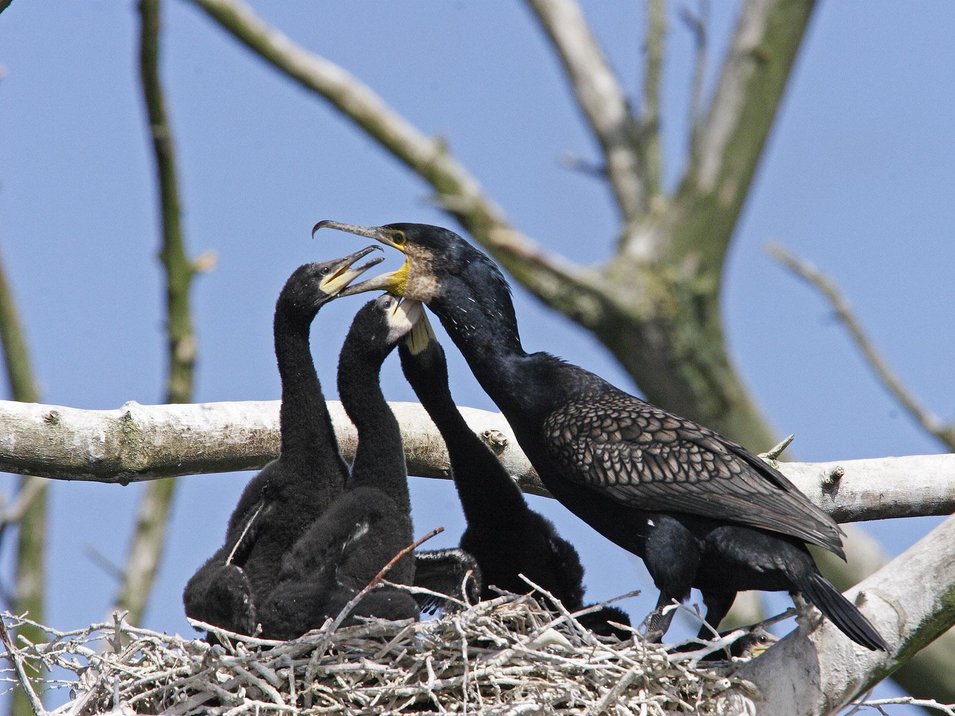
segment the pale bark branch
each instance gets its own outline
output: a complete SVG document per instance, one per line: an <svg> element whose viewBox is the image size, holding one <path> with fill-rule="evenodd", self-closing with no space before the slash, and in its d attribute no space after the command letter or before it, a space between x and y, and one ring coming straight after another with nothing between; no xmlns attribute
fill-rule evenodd
<svg viewBox="0 0 955 716"><path fill-rule="evenodd" d="M577 303L574 293L599 295L599 278L595 272L577 266L568 260L545 250L512 227L504 212L483 191L479 183L452 155L445 141L426 136L360 80L339 66L296 45L292 40L257 17L249 6L239 0L192 0L226 31L276 69L323 98L385 149L431 185L441 206L458 221L510 272L544 302L561 311Z"/></svg>
<svg viewBox="0 0 955 716"><path fill-rule="evenodd" d="M848 302L843 296L837 286L812 264L795 256L778 244L772 244L767 248L770 254L798 277L804 280L822 294L848 332L867 363L878 379L920 426L950 450L955 450L955 425L943 423L935 414L924 408L905 387L875 347L864 331L859 320L854 315Z"/></svg>
<svg viewBox="0 0 955 716"><path fill-rule="evenodd" d="M804 716L832 712L849 702L853 697L889 675L896 667L947 629L955 620L955 517L951 517L901 555L847 593L894 648L891 653L871 652L849 641L827 620L817 618L780 642L765 654L742 668L738 675L755 683L765 698L759 709L781 716Z"/></svg>
<svg viewBox="0 0 955 716"><path fill-rule="evenodd" d="M261 401L149 406L131 402L116 410L84 410L67 407L0 401L0 471L33 473L57 479L97 481L117 484L191 474L258 469L276 456L279 448L278 401ZM779 468L811 499L841 522L921 515L946 515L955 511L955 455L947 454L812 463L780 463ZM442 439L425 411L416 403L390 402L402 429L410 475L449 478L447 457ZM509 472L526 492L546 494L533 468L520 449L507 422L499 413L462 407L462 412L475 432L484 435ZM338 401L327 401L342 451L347 459L352 459L357 435ZM843 475L833 483L831 476L836 471Z"/></svg>
<svg viewBox="0 0 955 716"><path fill-rule="evenodd" d="M636 147L638 127L622 87L590 29L576 0L527 0L561 61L578 104L590 128L603 150L606 174L624 221L632 221L647 211L646 177Z"/></svg>

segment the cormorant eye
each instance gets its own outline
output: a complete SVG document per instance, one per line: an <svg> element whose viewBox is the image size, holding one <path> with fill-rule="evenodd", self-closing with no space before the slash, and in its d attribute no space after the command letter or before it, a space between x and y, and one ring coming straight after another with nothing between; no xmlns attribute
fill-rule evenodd
<svg viewBox="0 0 955 716"><path fill-rule="evenodd" d="M398 246L404 245L406 241L406 237L404 232L396 230L392 234L391 238L393 243Z"/></svg>
<svg viewBox="0 0 955 716"><path fill-rule="evenodd" d="M330 271L330 267L321 267L321 274L323 275L327 275Z"/></svg>

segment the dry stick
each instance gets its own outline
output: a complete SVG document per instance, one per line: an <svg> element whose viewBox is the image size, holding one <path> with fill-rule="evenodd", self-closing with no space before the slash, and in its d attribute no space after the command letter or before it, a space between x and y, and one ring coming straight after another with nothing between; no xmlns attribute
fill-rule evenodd
<svg viewBox="0 0 955 716"><path fill-rule="evenodd" d="M439 526L433 529L417 540L399 551L375 576L371 581L344 606L328 629L329 634L337 629L348 615L360 601L364 597L382 581L385 575L399 560L417 548L422 544L444 531L444 527ZM323 644L319 651L324 651L327 645Z"/></svg>
<svg viewBox="0 0 955 716"><path fill-rule="evenodd" d="M847 302L834 283L812 264L796 257L778 244L770 244L767 249L770 254L787 268L819 291L829 303L876 375L886 388L922 427L951 450L955 450L955 425L946 425L936 416L922 407L892 371L866 335Z"/></svg>
<svg viewBox="0 0 955 716"><path fill-rule="evenodd" d="M23 666L23 660L18 650L15 649L7 630L6 623L0 618L0 638L8 651L9 657L13 662L21 688L26 695L35 713L39 716L48 714L38 696L34 690L31 682Z"/></svg>
<svg viewBox="0 0 955 716"><path fill-rule="evenodd" d="M225 562L226 567L231 564L238 549L252 525L262 510L264 503L260 503L256 510L247 521L235 544L229 554Z"/></svg>

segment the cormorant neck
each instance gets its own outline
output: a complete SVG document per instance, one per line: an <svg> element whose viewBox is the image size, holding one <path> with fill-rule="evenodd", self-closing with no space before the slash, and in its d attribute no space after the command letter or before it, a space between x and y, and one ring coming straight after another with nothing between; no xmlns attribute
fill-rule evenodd
<svg viewBox="0 0 955 716"><path fill-rule="evenodd" d="M438 429L447 447L454 481L468 526L482 528L522 520L529 510L519 489L498 459L480 437L474 433L455 405L446 383L442 388L431 383L427 389L415 390L419 399Z"/></svg>
<svg viewBox="0 0 955 716"><path fill-rule="evenodd" d="M336 487L340 489L347 474L347 467L340 455L331 420L314 365L310 349L309 333L311 320L278 307L274 321L275 350L282 386L282 396L280 414L281 440L281 460L301 468L301 472L318 473L326 482L337 476Z"/></svg>
<svg viewBox="0 0 955 716"><path fill-rule="evenodd" d="M519 395L518 385L528 357L522 346L509 297L505 301L496 296L491 306L480 306L468 296L459 301L452 295L435 297L429 305L438 316L445 329L465 358L479 383L501 410L506 412Z"/></svg>
<svg viewBox="0 0 955 716"><path fill-rule="evenodd" d="M348 488L364 486L380 489L390 496L404 512L410 510L406 465L399 426L386 401L380 386L380 369L384 356L376 357L355 349L347 339L339 357L338 382L339 395L345 410L357 429L358 441Z"/></svg>

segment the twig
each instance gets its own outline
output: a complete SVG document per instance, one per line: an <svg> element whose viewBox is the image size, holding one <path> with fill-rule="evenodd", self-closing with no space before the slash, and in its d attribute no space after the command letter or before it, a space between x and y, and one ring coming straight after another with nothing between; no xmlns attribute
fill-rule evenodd
<svg viewBox="0 0 955 716"><path fill-rule="evenodd" d="M637 125L617 76L612 70L590 29L576 0L527 0L562 63L577 102L605 156L606 175L612 187L617 204L623 218L630 221L635 220L647 210L646 182L635 145L637 137Z"/></svg>
<svg viewBox="0 0 955 716"><path fill-rule="evenodd" d="M813 265L796 257L778 244L771 244L768 248L769 253L787 268L820 292L831 306L839 320L845 327L872 370L885 387L921 427L951 450L955 450L955 425L946 425L936 416L922 407L912 394L905 388L866 335L847 302L835 284Z"/></svg>
<svg viewBox="0 0 955 716"><path fill-rule="evenodd" d="M246 535L261 512L265 502L260 502L255 511L247 521L243 529L236 542L225 561L225 565L227 566L231 564L238 550Z"/></svg>
<svg viewBox="0 0 955 716"><path fill-rule="evenodd" d="M30 679L26 673L23 663L23 658L12 642L4 620L0 618L0 638L7 650L8 654L14 665L21 688L29 701L34 711L38 716L42 716L47 713L34 689Z"/></svg>
<svg viewBox="0 0 955 716"><path fill-rule="evenodd" d="M397 562L425 542L444 531L444 527L439 526L431 530L423 536L401 550L373 577L371 581L350 600L341 610L328 629L333 633L341 624L360 601L383 580L385 576Z"/></svg>

